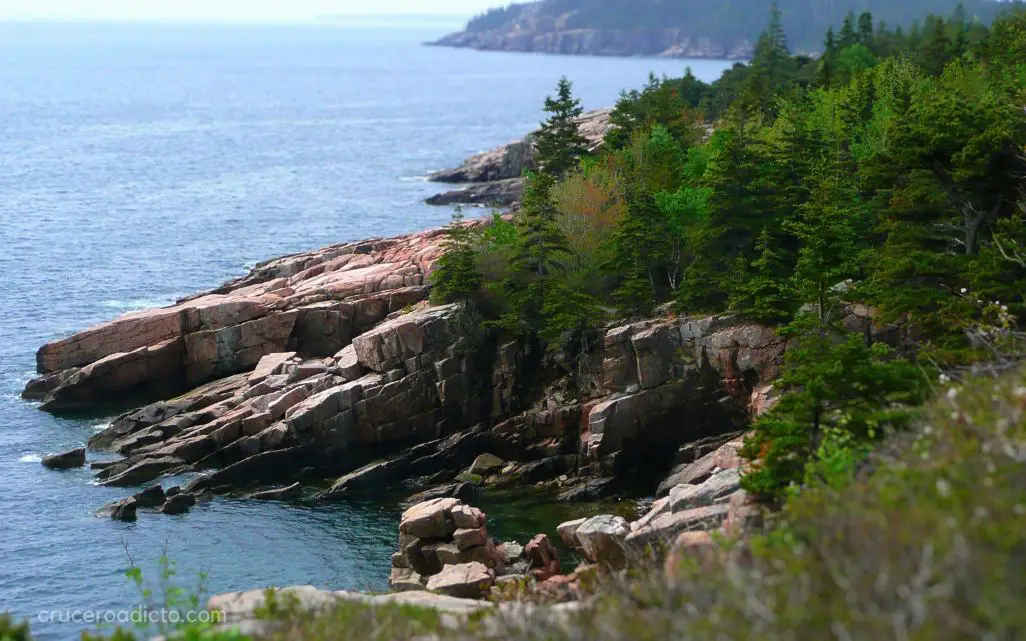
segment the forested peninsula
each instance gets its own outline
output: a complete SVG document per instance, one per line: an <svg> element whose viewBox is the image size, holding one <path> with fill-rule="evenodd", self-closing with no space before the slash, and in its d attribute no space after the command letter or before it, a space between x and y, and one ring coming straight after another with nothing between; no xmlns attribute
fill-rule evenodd
<svg viewBox="0 0 1026 641"><path fill-rule="evenodd" d="M431 44L487 50L536 52L558 54L744 59L751 58L759 35L770 19L771 3L760 0L736 0L714 3L687 0L671 2L666 0L543 0L539 2L516 3L486 12L470 21L463 31L451 34ZM887 2L883 0L781 0L778 4L783 27L795 52L815 55L823 51L822 35L828 28L837 26L850 14L871 13L877 22L868 29L899 29L914 40L930 31L922 19L929 14L945 15L953 11L959 12L963 19L987 24L1010 4L988 0L917 0L906 2Z"/></svg>

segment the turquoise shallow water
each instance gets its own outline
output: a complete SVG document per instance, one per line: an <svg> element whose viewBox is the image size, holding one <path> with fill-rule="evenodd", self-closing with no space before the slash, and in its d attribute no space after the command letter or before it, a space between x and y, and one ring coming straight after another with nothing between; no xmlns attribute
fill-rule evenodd
<svg viewBox="0 0 1026 641"><path fill-rule="evenodd" d="M445 223L450 213L420 204L422 199L442 189L417 178L523 134L541 120L540 103L562 73L572 78L588 109L612 104L621 88L642 85L650 71L673 74L683 71L682 61L551 57L424 48L417 43L441 35L436 31L406 28L0 25L0 609L33 619L38 639L76 638L81 625L35 622L41 610L125 608L138 599L124 575L128 550L149 575L164 544L185 576L206 569L213 591L302 583L338 588L383 589L399 511L390 501L302 507L223 499L200 505L184 518L145 515L132 525L93 517L94 511L125 492L94 486L89 471L48 472L38 464L41 455L81 444L110 417L58 419L17 398L34 369L34 350L42 343L129 310L164 304L242 273L246 266L273 256L346 240L411 231ZM529 527L512 515L497 515L500 533L516 534ZM714 79L727 63L692 62L699 77Z"/></svg>

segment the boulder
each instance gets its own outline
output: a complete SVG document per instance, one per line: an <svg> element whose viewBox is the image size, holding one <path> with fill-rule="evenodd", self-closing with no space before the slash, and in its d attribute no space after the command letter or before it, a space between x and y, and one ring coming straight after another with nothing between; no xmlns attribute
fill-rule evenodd
<svg viewBox="0 0 1026 641"><path fill-rule="evenodd" d="M51 469L71 469L84 467L86 459L86 450L83 448L78 448L64 453L47 456L42 459L42 465Z"/></svg>
<svg viewBox="0 0 1026 641"><path fill-rule="evenodd" d="M440 498L415 505L405 511L402 515L400 525L400 533L419 538L444 538L450 536L457 530L451 516L452 509L458 505L459 501L453 498Z"/></svg>
<svg viewBox="0 0 1026 641"><path fill-rule="evenodd" d="M147 508L160 507L165 501L165 493L161 485L156 485L136 494L132 497L136 502L138 507L143 508Z"/></svg>
<svg viewBox="0 0 1026 641"><path fill-rule="evenodd" d="M681 532L716 529L721 526L728 513L728 506L722 503L709 506L697 508L675 513L671 512L663 514L644 526L639 528L628 534L624 541L625 546L634 552L640 552L649 546L670 545Z"/></svg>
<svg viewBox="0 0 1026 641"><path fill-rule="evenodd" d="M487 529L483 527L472 529L457 529L453 534L454 542L461 551L474 547L487 545L488 539Z"/></svg>
<svg viewBox="0 0 1026 641"><path fill-rule="evenodd" d="M630 533L630 525L624 518L610 515L602 515L588 519L577 528L575 536L586 557L593 562L619 569L625 566L627 561L624 545L624 540Z"/></svg>
<svg viewBox="0 0 1026 641"><path fill-rule="evenodd" d="M160 510L163 513L169 515L178 515L187 513L191 507L196 504L196 499L192 494L184 493L179 493L167 498Z"/></svg>
<svg viewBox="0 0 1026 641"><path fill-rule="evenodd" d="M557 527L557 531L562 541L570 548L578 548L580 544L576 537L576 533L578 529L589 518L583 518L562 523Z"/></svg>
<svg viewBox="0 0 1026 641"><path fill-rule="evenodd" d="M700 485L679 485L669 492L670 511L677 512L728 501L731 496L740 489L741 477L738 469L727 469L716 473Z"/></svg>
<svg viewBox="0 0 1026 641"><path fill-rule="evenodd" d="M404 592L425 590L424 579L413 570L393 567L389 579L389 587L394 592Z"/></svg>
<svg viewBox="0 0 1026 641"><path fill-rule="evenodd" d="M456 527L460 529L474 529L484 527L486 520L486 515L479 509L466 505L458 505L451 510L451 516Z"/></svg>
<svg viewBox="0 0 1026 641"><path fill-rule="evenodd" d="M620 485L619 479L612 477L590 478L581 483L577 483L568 489L561 491L557 497L559 501L568 503L597 501L615 495L617 489Z"/></svg>
<svg viewBox="0 0 1026 641"><path fill-rule="evenodd" d="M282 352L265 355L259 360L253 372L247 378L247 382L251 385L256 385L272 375L280 373L281 368L289 361L296 356L296 352Z"/></svg>
<svg viewBox="0 0 1026 641"><path fill-rule="evenodd" d="M706 531L696 531L694 532L681 532L671 546L664 562L664 570L667 576L671 577L678 573L681 565L687 560L695 560L701 562L710 557L717 550L716 545L710 533Z"/></svg>
<svg viewBox="0 0 1026 641"><path fill-rule="evenodd" d="M485 597L494 582L494 573L484 564L476 562L445 566L442 571L428 579L426 588L430 591L459 598L468 598L475 599Z"/></svg>
<svg viewBox="0 0 1026 641"><path fill-rule="evenodd" d="M555 548L546 534L537 534L524 548L524 557L528 560L533 575L537 580L542 581L560 573L561 567Z"/></svg>
<svg viewBox="0 0 1026 641"><path fill-rule="evenodd" d="M482 477L487 476L502 469L507 464L502 459L491 454L486 454L479 455L470 467L468 472Z"/></svg>
<svg viewBox="0 0 1026 641"><path fill-rule="evenodd" d="M740 538L750 533L759 531L764 526L764 513L763 508L746 490L739 490L732 495L728 502L728 512L723 525L724 533L735 538Z"/></svg>
<svg viewBox="0 0 1026 641"><path fill-rule="evenodd" d="M364 368L360 363L359 358L354 345L350 344L336 355L337 366L344 377L348 380L356 380L362 377L364 373Z"/></svg>
<svg viewBox="0 0 1026 641"><path fill-rule="evenodd" d="M513 563L524 557L525 553L525 546L521 545L514 541L510 541L501 544L498 548L503 558L504 564L508 565Z"/></svg>
<svg viewBox="0 0 1026 641"><path fill-rule="evenodd" d="M133 522L137 520L137 512L138 504L134 498L131 497L118 501L101 510L101 514L106 514L112 519L127 522Z"/></svg>

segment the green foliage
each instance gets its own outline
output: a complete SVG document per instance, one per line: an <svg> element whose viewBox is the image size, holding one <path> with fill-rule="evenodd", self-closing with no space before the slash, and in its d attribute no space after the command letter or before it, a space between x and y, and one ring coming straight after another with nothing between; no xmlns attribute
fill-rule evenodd
<svg viewBox="0 0 1026 641"><path fill-rule="evenodd" d="M432 292L431 301L435 304L445 304L457 302L468 302L471 298L482 286L483 277L478 268L475 250L476 232L464 222L462 211L456 211L453 215L453 221L445 230L446 238L442 245L444 253L437 261L431 275ZM503 233L493 231L493 236ZM499 217L500 225L504 222Z"/></svg>
<svg viewBox="0 0 1026 641"><path fill-rule="evenodd" d="M17 622L9 613L0 614L0 641L32 641L28 621Z"/></svg>
<svg viewBox="0 0 1026 641"><path fill-rule="evenodd" d="M736 283L729 302L731 308L738 311L744 316L764 324L773 325L790 319L793 315L795 298L792 286L787 277L787 269L780 252L774 249L775 242L770 232L765 228L758 238L755 247L757 258L748 265L740 255L740 264L736 266L734 275Z"/></svg>
<svg viewBox="0 0 1026 641"><path fill-rule="evenodd" d="M494 29L508 34L529 21L558 23L565 29L613 29L628 32L671 29L679 30L682 38L693 40L706 37L716 47L729 51L745 43L755 42L772 16L772 5L764 0L734 0L728 4L711 4L694 0L680 0L672 3L655 0L546 0L540 3L517 3L505 8L495 9L473 19L467 26L469 32L482 32ZM827 27L840 24L854 3L813 0L777 0L781 24L795 50L812 52L818 50ZM865 0L857 6L870 12L875 19L906 30L928 13L955 9L955 1L917 0L890 2L883 0ZM963 13L988 23L1005 8L1007 4L982 0L965 0ZM857 41L873 28L863 17L850 14L852 39Z"/></svg>
<svg viewBox="0 0 1026 641"><path fill-rule="evenodd" d="M741 639L784 641L827 638L962 641L969 639L1018 639L1026 637L1026 614L1020 604L1026 588L1026 551L1024 547L1026 475L1021 453L1026 450L1026 371L998 379L977 376L968 385L945 385L940 398L926 410L914 428L877 444L867 460L864 447L852 447L842 433L825 432L816 471L800 494L790 498L766 530L751 528L748 539L735 542L716 537L716 546L706 554L685 555L665 573L662 566L646 566L600 578L589 589L588 607L569 611L554 620L548 608L522 608L513 616L478 616L465 621L453 618L444 626L433 611L391 606L375 608L349 603L323 613L283 612L271 621L279 624L270 638L297 641L449 639L500 641L611 639L646 641Z"/></svg>
<svg viewBox="0 0 1026 641"><path fill-rule="evenodd" d="M536 134L534 140L538 163L542 172L558 178L577 167L580 161L588 152L587 142L581 133L578 120L583 112L579 100L573 97L572 86L568 78L562 77L558 84L556 97L546 97L544 109L548 117Z"/></svg>

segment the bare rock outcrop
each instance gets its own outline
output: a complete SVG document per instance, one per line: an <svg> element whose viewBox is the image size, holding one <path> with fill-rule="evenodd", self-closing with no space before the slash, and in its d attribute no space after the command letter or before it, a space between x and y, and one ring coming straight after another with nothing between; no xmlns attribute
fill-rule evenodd
<svg viewBox="0 0 1026 641"><path fill-rule="evenodd" d="M494 582L497 572L503 569L505 554L488 535L485 513L453 498L441 498L414 505L403 513L399 528L399 550L392 558L392 570L389 583L394 591L428 590L451 596L465 598L484 598Z"/></svg>
<svg viewBox="0 0 1026 641"><path fill-rule="evenodd" d="M425 302L431 266L441 253L442 233L436 230L402 237L339 245L261 263L244 277L169 307L131 314L42 347L38 357L42 378L28 385L26 395L43 395L45 410L91 407L153 395L159 400L117 417L108 428L91 438L88 447L119 453L123 458L96 468L101 484L127 487L151 485L163 476L204 471L185 488L187 493L254 492L313 480L336 479L319 497L329 501L408 480L429 478L428 495L469 497L472 486L455 482L482 453L494 454L507 464L474 476L474 484L535 485L558 489L565 500L590 500L616 493L628 483L655 488L671 468L676 477L663 491L704 480L723 463L698 459L732 439L772 403L772 383L782 363L786 342L772 330L728 316L659 318L609 326L578 367L566 367L556 380L539 381L530 356L518 342L498 342L461 306L432 307ZM720 457L739 464L736 448Z"/></svg>
<svg viewBox="0 0 1026 641"><path fill-rule="evenodd" d="M426 202L432 205L467 204L500 207L509 206L520 200L523 190L523 178L524 172L535 168L536 161L532 133L522 139L470 157L457 168L438 171L428 176L429 180L443 183L464 184L468 186L429 198ZM583 113L578 121L581 133L592 149L600 145L610 125L611 109L601 109Z"/></svg>
<svg viewBox="0 0 1026 641"><path fill-rule="evenodd" d="M426 297L429 268L441 252L441 232L436 230L403 237L337 245L317 251L283 257L257 266L250 274L207 293L185 299L169 307L132 313L43 346L36 355L40 378L28 383L24 397L43 401L43 408L55 411L140 399L167 398L212 381L255 368L265 356L293 351L306 358L331 358L359 335L392 314Z"/></svg>

